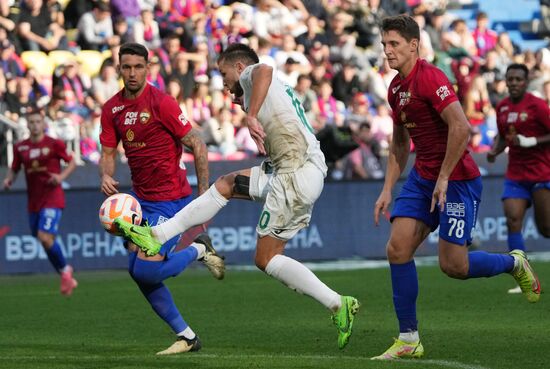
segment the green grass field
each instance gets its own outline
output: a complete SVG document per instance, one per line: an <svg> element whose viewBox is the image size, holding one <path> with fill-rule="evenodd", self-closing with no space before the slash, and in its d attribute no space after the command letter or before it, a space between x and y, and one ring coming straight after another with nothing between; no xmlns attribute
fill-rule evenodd
<svg viewBox="0 0 550 369"><path fill-rule="evenodd" d="M172 345L174 338L169 329L152 311L125 271L76 273L80 284L74 295L67 299L58 294L58 280L56 275L1 277L0 368L133 368L343 368L395 368L522 369L550 367L550 296L544 293L539 304L530 304L520 295L507 295L506 290L514 285L510 276L466 281L452 280L443 275L437 267L419 267L420 289L418 307L421 335L426 351L425 359L390 363L371 362L369 358L386 350L398 332L392 305L389 269L369 269L349 271L317 272L323 281L338 291L358 297L362 304L349 345L343 351L337 349L335 328L331 325L328 312L311 299L297 294L259 272L229 270L225 280L216 282L204 269L190 269L168 283L181 312L203 341L201 352L157 358L154 353ZM534 266L543 282L550 281L550 263L538 262Z"/></svg>

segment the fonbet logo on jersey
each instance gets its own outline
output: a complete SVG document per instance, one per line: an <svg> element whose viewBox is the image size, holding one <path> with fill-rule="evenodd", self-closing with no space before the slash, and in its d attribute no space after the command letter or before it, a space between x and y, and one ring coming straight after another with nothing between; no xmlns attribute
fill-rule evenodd
<svg viewBox="0 0 550 369"><path fill-rule="evenodd" d="M441 86L436 90L436 92L437 96L443 101L445 98L451 95L449 88L445 85Z"/></svg>

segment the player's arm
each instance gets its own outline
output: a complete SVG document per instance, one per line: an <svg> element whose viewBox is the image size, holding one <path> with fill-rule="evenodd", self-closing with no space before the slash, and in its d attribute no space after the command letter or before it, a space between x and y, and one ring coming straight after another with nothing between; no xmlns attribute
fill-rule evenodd
<svg viewBox="0 0 550 369"><path fill-rule="evenodd" d="M117 151L115 147L108 147L103 144L99 166L99 172L101 180L101 189L104 194L108 196L118 193L117 187L119 183L118 181L114 180L113 175L114 177L116 166L116 159Z"/></svg>
<svg viewBox="0 0 550 369"><path fill-rule="evenodd" d="M392 190L404 169L407 163L410 149L410 137L407 129L403 126L394 124L393 129L392 140L390 147L388 161L386 171L384 186L380 195L375 204L374 213L375 224L379 225L379 217L380 213L385 214L391 202Z"/></svg>
<svg viewBox="0 0 550 369"><path fill-rule="evenodd" d="M446 200L446 195L449 177L466 149L470 134L470 126L461 106L458 101L454 101L444 108L441 113L441 117L448 126L448 132L446 152L434 190L431 207L432 212L435 208L435 204L437 203L442 212Z"/></svg>
<svg viewBox="0 0 550 369"><path fill-rule="evenodd" d="M537 99L537 103L535 106L535 116L534 118L536 122L545 128L546 134L539 136L527 137L518 133L513 139L514 145L526 148L550 143L550 108L543 99Z"/></svg>
<svg viewBox="0 0 550 369"><path fill-rule="evenodd" d="M60 184L67 179L72 172L76 169L76 162L72 156L71 156L67 163L67 166L60 172L62 173L56 174L50 173L50 178L47 183L54 185L58 185Z"/></svg>
<svg viewBox="0 0 550 369"><path fill-rule="evenodd" d="M499 134L495 137L495 139L493 145L491 149L487 154L487 161L491 163L493 163L498 155L504 151L507 146L507 144L504 138Z"/></svg>
<svg viewBox="0 0 550 369"><path fill-rule="evenodd" d="M18 171L15 171L11 168L9 168L6 174L6 176L3 182L3 186L5 190L9 190L17 177Z"/></svg>
<svg viewBox="0 0 550 369"><path fill-rule="evenodd" d="M550 142L550 134L548 134L543 136L533 137L527 137L523 135L519 134L518 134L514 137L513 141L516 146L525 147L525 148L529 147L533 147L539 145L545 144Z"/></svg>
<svg viewBox="0 0 550 369"><path fill-rule="evenodd" d="M207 148L204 142L200 137L196 130L192 129L181 140L182 144L187 148L193 152L194 158L195 169L197 177L197 182L199 195L208 190L209 182L209 172L208 163Z"/></svg>
<svg viewBox="0 0 550 369"><path fill-rule="evenodd" d="M258 64L252 71L251 77L252 81L252 88L250 102L245 120L245 122L250 132L251 136L257 145L260 153L260 154L266 155L265 149L263 144L265 136L265 133L262 128L257 119L257 116L261 107L265 100L272 81L273 73L273 68L264 64Z"/></svg>

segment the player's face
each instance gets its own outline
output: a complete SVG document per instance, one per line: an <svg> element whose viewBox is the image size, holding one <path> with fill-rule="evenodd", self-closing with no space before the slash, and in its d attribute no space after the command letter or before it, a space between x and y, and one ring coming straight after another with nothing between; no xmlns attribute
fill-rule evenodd
<svg viewBox="0 0 550 369"><path fill-rule="evenodd" d="M43 118L40 114L36 113L38 114L32 114L27 116L27 123L30 133L31 137L40 137L43 133L44 135L45 127L45 123Z"/></svg>
<svg viewBox="0 0 550 369"><path fill-rule="evenodd" d="M509 94L512 99L515 100L521 99L525 93L527 89L528 82L527 81L527 77L524 71L520 69L510 69L506 74L506 84L508 88Z"/></svg>
<svg viewBox="0 0 550 369"><path fill-rule="evenodd" d="M119 68L118 66L118 71L123 80L125 88L130 94L135 95L139 94L144 89L146 82L146 78L149 71L149 65L142 56L124 54L121 58Z"/></svg>
<svg viewBox="0 0 550 369"><path fill-rule="evenodd" d="M218 65L218 67L223 80L224 87L237 97L241 97L244 92L240 84L239 79L240 75L246 66L242 62L237 62L233 64L227 62L223 62Z"/></svg>
<svg viewBox="0 0 550 369"><path fill-rule="evenodd" d="M412 56L417 52L418 46L418 40L413 38L409 42L395 30L390 30L390 31L382 33L382 42L389 67L400 72L410 64L412 60Z"/></svg>

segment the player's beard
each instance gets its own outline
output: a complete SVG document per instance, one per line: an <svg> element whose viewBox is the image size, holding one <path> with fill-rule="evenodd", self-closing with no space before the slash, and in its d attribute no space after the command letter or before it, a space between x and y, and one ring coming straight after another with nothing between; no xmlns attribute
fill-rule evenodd
<svg viewBox="0 0 550 369"><path fill-rule="evenodd" d="M141 84L140 85L138 81L135 85L135 87L130 86L128 82L128 84L125 84L125 88L129 96L134 95L135 95L143 88L144 84L144 83Z"/></svg>
<svg viewBox="0 0 550 369"><path fill-rule="evenodd" d="M242 87L238 81L237 84L236 82L233 89L233 93L237 98L241 97L244 93L244 91Z"/></svg>

